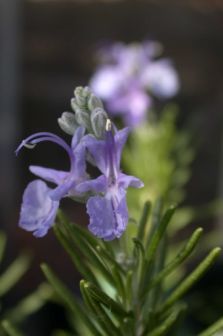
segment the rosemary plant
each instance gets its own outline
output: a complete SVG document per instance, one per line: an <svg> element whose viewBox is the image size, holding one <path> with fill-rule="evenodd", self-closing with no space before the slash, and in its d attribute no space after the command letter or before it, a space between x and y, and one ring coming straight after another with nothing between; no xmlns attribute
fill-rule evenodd
<svg viewBox="0 0 223 336"><path fill-rule="evenodd" d="M67 133L73 136L70 147L62 138L47 132L36 133L23 140L16 152L18 153L23 147L34 148L39 142L48 141L56 143L67 152L70 162L70 171L58 171L54 169L36 166L30 166L31 172L41 178L30 182L24 192L19 224L23 229L33 232L34 236L43 237L52 226L58 239L69 255L75 266L83 278L80 283L81 298L75 297L48 265L42 264L42 269L57 296L67 309L70 322L69 331L57 331L55 335L106 336L140 336L179 335L181 324L187 312L187 306L184 300L185 295L213 264L222 250L218 247L213 248L196 267L176 284L167 283L169 275L176 271L190 256L198 244L203 230L199 228L194 231L185 244L174 256L172 260L167 259L169 246L168 232L176 207L159 200L152 203L145 201L139 220L129 220L126 198L128 187L143 188L143 182L136 177L124 174L120 168L121 155L129 132L129 128L118 130L108 117L100 100L87 88L78 87L71 102L74 113L66 112L58 121L61 128ZM61 200L67 196L76 202L85 202L89 220L88 229L70 222L59 208ZM221 319L205 331L198 336L211 336L223 327ZM101 174L96 178L90 178L86 168L87 162L97 167ZM56 187L49 187L45 181L54 183Z"/></svg>

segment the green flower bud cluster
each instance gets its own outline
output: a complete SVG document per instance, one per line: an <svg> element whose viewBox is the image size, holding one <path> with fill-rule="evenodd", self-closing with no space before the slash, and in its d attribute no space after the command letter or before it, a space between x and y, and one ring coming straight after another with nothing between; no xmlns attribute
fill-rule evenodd
<svg viewBox="0 0 223 336"><path fill-rule="evenodd" d="M84 126L89 133L94 134L98 138L102 138L104 134L105 127L108 117L103 107L103 105L100 99L94 95L88 87L77 87L74 91L74 96L71 100L71 106L74 113L70 112L64 112L58 120L59 125L63 131L70 135L73 135L77 127Z"/></svg>

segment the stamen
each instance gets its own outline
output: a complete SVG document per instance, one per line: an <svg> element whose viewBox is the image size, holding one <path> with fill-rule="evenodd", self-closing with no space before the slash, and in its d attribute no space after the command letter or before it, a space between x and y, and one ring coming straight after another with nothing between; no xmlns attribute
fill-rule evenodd
<svg viewBox="0 0 223 336"><path fill-rule="evenodd" d="M117 161L116 146L114 138L114 136L112 133L112 123L110 119L107 119L105 128L106 130L106 153L105 153L107 160L107 165L108 171L107 173L109 177L110 183L111 185L114 184L117 178Z"/></svg>
<svg viewBox="0 0 223 336"><path fill-rule="evenodd" d="M110 132L112 128L112 124L110 119L107 119L106 122L105 130L108 132L109 130Z"/></svg>
<svg viewBox="0 0 223 336"><path fill-rule="evenodd" d="M58 136L52 133L46 132L38 132L40 133L36 133L28 137L24 140L21 143L15 151L16 155L18 155L19 151L24 147L31 149L35 147L36 145L37 144L44 141L48 141L53 142L57 144L63 148L68 153L70 160L71 166L71 170L75 169L74 168L74 166L73 159L74 155L71 148L68 145L65 141Z"/></svg>
<svg viewBox="0 0 223 336"><path fill-rule="evenodd" d="M62 139L58 136L52 133L46 132L40 132L32 135L23 140L16 150L16 155L20 151L22 147L33 148L34 148L35 144L36 144L43 141L48 141L56 143L60 146L64 148L68 153L70 156L71 150L71 149L63 139Z"/></svg>

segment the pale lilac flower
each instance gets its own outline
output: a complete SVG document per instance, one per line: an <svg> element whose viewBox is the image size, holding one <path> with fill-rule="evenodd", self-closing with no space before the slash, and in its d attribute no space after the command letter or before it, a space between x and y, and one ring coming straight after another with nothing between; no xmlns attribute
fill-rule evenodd
<svg viewBox="0 0 223 336"><path fill-rule="evenodd" d="M145 119L145 114L149 106L151 106L151 97L147 93L136 87L132 87L125 91L116 95L116 99L110 100L107 104L108 110L113 111L113 115L122 115L125 125L133 126L141 124Z"/></svg>
<svg viewBox="0 0 223 336"><path fill-rule="evenodd" d="M80 192L75 188L79 183L84 181L87 177L86 171L85 154L85 148L82 143L82 139L85 131L83 127L79 127L73 136L71 146L68 146L65 141L56 135L46 132L36 133L22 141L16 152L18 154L22 147L33 147L40 142L47 141L53 142L64 148L68 155L70 160L70 171L62 171L36 166L30 166L30 171L41 178L58 186L53 189L47 186L47 184L41 180L35 180L29 183L24 192L20 215L19 224L20 227L28 231L33 231L34 236L41 237L45 235L53 224L55 219L57 210L59 206L60 200L64 197L80 197Z"/></svg>
<svg viewBox="0 0 223 336"><path fill-rule="evenodd" d="M93 88L94 92L97 92L101 99L106 100L104 101L109 100L112 96L116 95L119 93L120 89L123 85L123 76L119 69L112 65L110 67L109 65L98 69L91 81L91 87Z"/></svg>
<svg viewBox="0 0 223 336"><path fill-rule="evenodd" d="M90 197L87 203L87 212L90 218L89 230L96 236L105 240L110 240L120 237L126 228L128 220L128 211L126 201L126 189L130 186L138 188L142 187L143 183L137 178L123 174L120 169L120 162L122 150L127 138L129 131L128 127L118 132L117 130L113 136L110 119L108 120L106 128L105 140L99 140L90 135L85 137L84 142L87 150L92 157L96 165L102 173L99 177L93 180L89 180L82 183L77 186L77 190L80 192L92 191L98 193L98 195Z"/></svg>
<svg viewBox="0 0 223 336"><path fill-rule="evenodd" d="M162 60L153 61L152 65L147 65L144 70L142 74L141 79L143 86L156 96L160 98L167 98L172 96L176 94L179 88L179 82L177 78L176 73L173 68L171 61L166 59L160 59Z"/></svg>
<svg viewBox="0 0 223 336"><path fill-rule="evenodd" d="M145 42L141 44L134 44L126 45L122 43L117 43L101 51L99 55L102 64L97 69L90 82L90 86L96 94L106 102L109 112L114 115L121 115L127 125L136 126L146 119L147 111L152 107L152 95L161 98L169 98L176 94L179 88L179 80L176 72L171 62L167 59L154 59L160 54L160 44L153 42Z"/></svg>

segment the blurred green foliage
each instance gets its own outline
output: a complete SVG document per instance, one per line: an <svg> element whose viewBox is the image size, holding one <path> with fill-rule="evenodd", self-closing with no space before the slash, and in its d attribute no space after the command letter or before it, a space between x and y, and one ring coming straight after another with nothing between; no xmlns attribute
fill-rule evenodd
<svg viewBox="0 0 223 336"><path fill-rule="evenodd" d="M29 253L26 252L17 257L0 276L0 336L19 336L23 335L19 329L22 322L30 315L34 313L40 309L52 295L52 291L49 285L46 283L41 284L35 291L24 298L11 308L5 308L2 300L16 285L21 279L27 271L30 266L31 260ZM0 231L0 263L2 262L4 255L6 247L6 237L4 233Z"/></svg>
<svg viewBox="0 0 223 336"><path fill-rule="evenodd" d="M132 134L128 146L124 148L123 160L125 171L138 177L143 181L145 185L143 189L137 191L133 190L129 190L128 195L128 203L133 217L139 214L139 209L141 209L145 201L149 198L153 203L158 197L162 196L168 204L177 203L181 203L185 196L185 192L184 188L190 176L190 166L195 154L195 149L191 145L191 136L188 132L177 129L177 108L173 105L169 105L164 110L159 118L150 117L150 121L135 129Z"/></svg>

